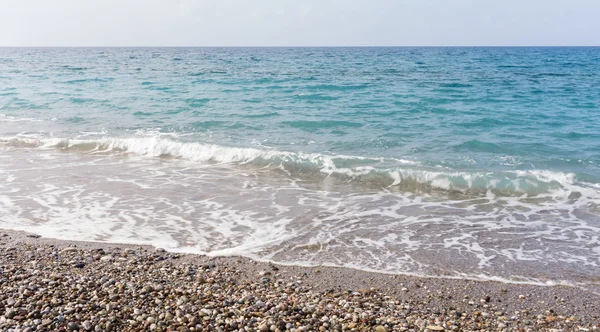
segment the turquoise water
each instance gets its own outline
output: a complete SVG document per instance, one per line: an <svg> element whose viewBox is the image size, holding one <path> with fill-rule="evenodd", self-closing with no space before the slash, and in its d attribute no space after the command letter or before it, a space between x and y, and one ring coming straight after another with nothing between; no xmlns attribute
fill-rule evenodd
<svg viewBox="0 0 600 332"><path fill-rule="evenodd" d="M155 244L174 250L215 254L242 254L258 259L297 264L330 264L377 271L535 282L573 282L593 285L600 270L600 78L600 48L59 48L0 48L0 174L8 179L0 186L0 227L26 229L54 237Z"/></svg>

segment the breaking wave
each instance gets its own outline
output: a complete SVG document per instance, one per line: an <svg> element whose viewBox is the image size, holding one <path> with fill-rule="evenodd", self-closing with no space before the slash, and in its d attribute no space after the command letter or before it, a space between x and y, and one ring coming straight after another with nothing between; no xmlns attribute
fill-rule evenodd
<svg viewBox="0 0 600 332"><path fill-rule="evenodd" d="M544 170L510 171L458 171L447 168L427 167L415 161L400 159L290 152L268 149L231 147L193 142L185 142L155 137L131 137L127 138L107 137L95 139L5 137L0 139L2 145L13 147L51 149L92 154L118 154L127 153L143 156L181 159L201 163L214 163L246 165L272 169L285 172L291 176L302 179L332 177L353 183L378 187L392 187L408 191L421 191L438 190L485 194L489 191L501 195L535 195L548 193L565 198L596 197L599 193L596 185L579 181L574 173L567 173Z"/></svg>

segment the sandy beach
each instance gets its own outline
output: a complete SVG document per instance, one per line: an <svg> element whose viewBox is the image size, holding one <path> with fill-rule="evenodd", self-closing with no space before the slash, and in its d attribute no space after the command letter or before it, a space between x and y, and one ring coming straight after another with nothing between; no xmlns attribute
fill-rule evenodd
<svg viewBox="0 0 600 332"><path fill-rule="evenodd" d="M16 231L0 230L0 331L40 331L63 330L100 331L406 331L591 331L600 329L600 296L578 288L563 286L541 286L379 274L343 268L282 266L236 257L211 257L170 253L158 248L128 245L54 240Z"/></svg>

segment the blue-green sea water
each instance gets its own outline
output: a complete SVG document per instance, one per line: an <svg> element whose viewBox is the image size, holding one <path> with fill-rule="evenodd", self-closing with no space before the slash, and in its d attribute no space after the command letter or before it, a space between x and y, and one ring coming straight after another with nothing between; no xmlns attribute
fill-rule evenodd
<svg viewBox="0 0 600 332"><path fill-rule="evenodd" d="M381 272L554 284L562 282L590 286L600 282L600 48L0 48L0 228L22 229L57 238L150 244L177 251L219 255L241 255L288 264L333 265Z"/></svg>

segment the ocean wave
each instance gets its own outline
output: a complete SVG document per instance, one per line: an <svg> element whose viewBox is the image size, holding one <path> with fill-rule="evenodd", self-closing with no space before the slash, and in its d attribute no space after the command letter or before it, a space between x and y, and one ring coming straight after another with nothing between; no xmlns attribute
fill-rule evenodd
<svg viewBox="0 0 600 332"><path fill-rule="evenodd" d="M309 85L304 88L310 91L344 91L359 90L368 88L370 86L367 84L344 84L346 85L338 84L318 84L314 85Z"/></svg>
<svg viewBox="0 0 600 332"><path fill-rule="evenodd" d="M16 117L8 115L2 114L0 114L0 122L41 122L42 120L34 118L26 117Z"/></svg>
<svg viewBox="0 0 600 332"><path fill-rule="evenodd" d="M100 78L97 77L93 78L87 78L81 79L69 80L61 82L57 83L72 84L93 83L99 83L110 82L114 80L114 78Z"/></svg>
<svg viewBox="0 0 600 332"><path fill-rule="evenodd" d="M482 152L503 153L507 152L503 147L494 143L473 139L459 144L452 147L458 151L467 151Z"/></svg>
<svg viewBox="0 0 600 332"><path fill-rule="evenodd" d="M507 171L461 171L444 168L426 167L415 161L392 158L380 158L312 153L289 152L270 149L231 147L193 142L184 142L158 137L107 137L95 139L8 137L2 137L0 143L6 146L26 148L58 149L64 151L96 154L129 153L142 156L174 158L203 163L215 163L247 165L284 171L291 176L302 179L334 177L347 182L382 188L395 188L401 190L418 192L436 190L466 193L479 193L484 195L489 191L499 195L535 195L547 193L554 195L560 195L565 198L596 197L599 193L593 184L581 183L574 173L555 172L547 170Z"/></svg>
<svg viewBox="0 0 600 332"><path fill-rule="evenodd" d="M339 127L353 127L357 128L363 126L363 124L355 122L347 121L316 121L300 120L295 121L287 121L281 122L294 128L307 129L321 129Z"/></svg>

